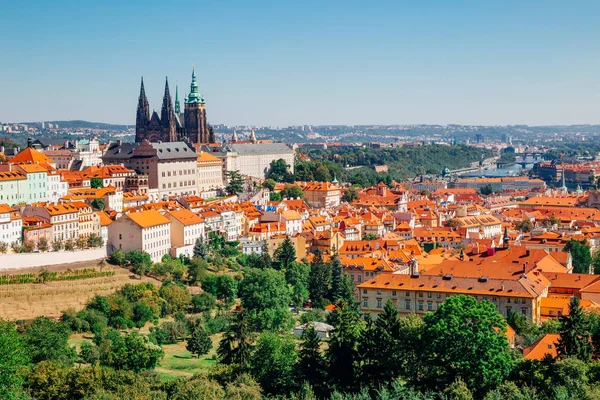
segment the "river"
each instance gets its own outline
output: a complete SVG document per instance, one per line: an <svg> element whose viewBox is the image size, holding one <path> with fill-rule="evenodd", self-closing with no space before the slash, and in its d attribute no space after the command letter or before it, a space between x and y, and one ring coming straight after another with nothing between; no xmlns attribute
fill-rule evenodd
<svg viewBox="0 0 600 400"><path fill-rule="evenodd" d="M487 169L483 169L476 171L471 171L460 175L460 177L468 178L469 177L499 177L514 176L518 176L520 172L523 168L520 164L515 164L510 166L502 168L497 169L495 166L491 166ZM527 169L531 169L534 164L527 164Z"/></svg>

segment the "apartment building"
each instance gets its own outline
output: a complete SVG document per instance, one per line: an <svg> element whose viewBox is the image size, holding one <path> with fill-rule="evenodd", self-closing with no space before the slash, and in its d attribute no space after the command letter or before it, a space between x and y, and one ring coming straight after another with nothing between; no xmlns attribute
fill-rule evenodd
<svg viewBox="0 0 600 400"><path fill-rule="evenodd" d="M197 239L205 240L204 219L197 214L187 209L186 209L168 211L165 215L171 222L171 243L173 247L182 247L188 245L194 245Z"/></svg>
<svg viewBox="0 0 600 400"><path fill-rule="evenodd" d="M22 232L22 219L20 213L16 209L4 204L0 204L0 242L6 243L8 245L21 240Z"/></svg>

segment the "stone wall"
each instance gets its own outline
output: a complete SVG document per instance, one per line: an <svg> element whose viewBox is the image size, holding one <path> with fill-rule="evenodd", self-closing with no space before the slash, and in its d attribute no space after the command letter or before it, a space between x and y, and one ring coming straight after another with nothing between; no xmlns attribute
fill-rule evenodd
<svg viewBox="0 0 600 400"><path fill-rule="evenodd" d="M106 247L95 249L72 251L67 251L40 253L5 254L0 256L0 271L19 268L40 267L48 265L52 265L68 263L74 263L93 260L98 260L107 256Z"/></svg>

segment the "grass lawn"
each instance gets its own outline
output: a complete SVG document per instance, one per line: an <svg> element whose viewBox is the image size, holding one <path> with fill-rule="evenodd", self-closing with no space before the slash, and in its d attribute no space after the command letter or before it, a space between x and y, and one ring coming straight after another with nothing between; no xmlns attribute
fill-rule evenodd
<svg viewBox="0 0 600 400"><path fill-rule="evenodd" d="M216 354L216 350L222 334L218 334L211 336L213 347L209 353L197 358L185 349L186 343L182 342L175 344L167 345L163 345L165 356L155 370L162 376L164 380L172 380L181 377L189 377L207 370L217 362L211 358Z"/></svg>

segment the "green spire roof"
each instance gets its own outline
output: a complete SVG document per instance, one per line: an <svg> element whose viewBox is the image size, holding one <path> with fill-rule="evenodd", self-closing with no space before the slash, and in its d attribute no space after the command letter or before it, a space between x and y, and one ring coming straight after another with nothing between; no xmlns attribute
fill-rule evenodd
<svg viewBox="0 0 600 400"><path fill-rule="evenodd" d="M196 79L195 69L193 69L192 75L192 79L190 87L190 92L187 98L186 104L192 104L199 103L204 104L204 99L199 93L198 89L198 85Z"/></svg>
<svg viewBox="0 0 600 400"><path fill-rule="evenodd" d="M180 104L178 96L178 87L176 84L175 106L175 112L176 114L180 114Z"/></svg>

